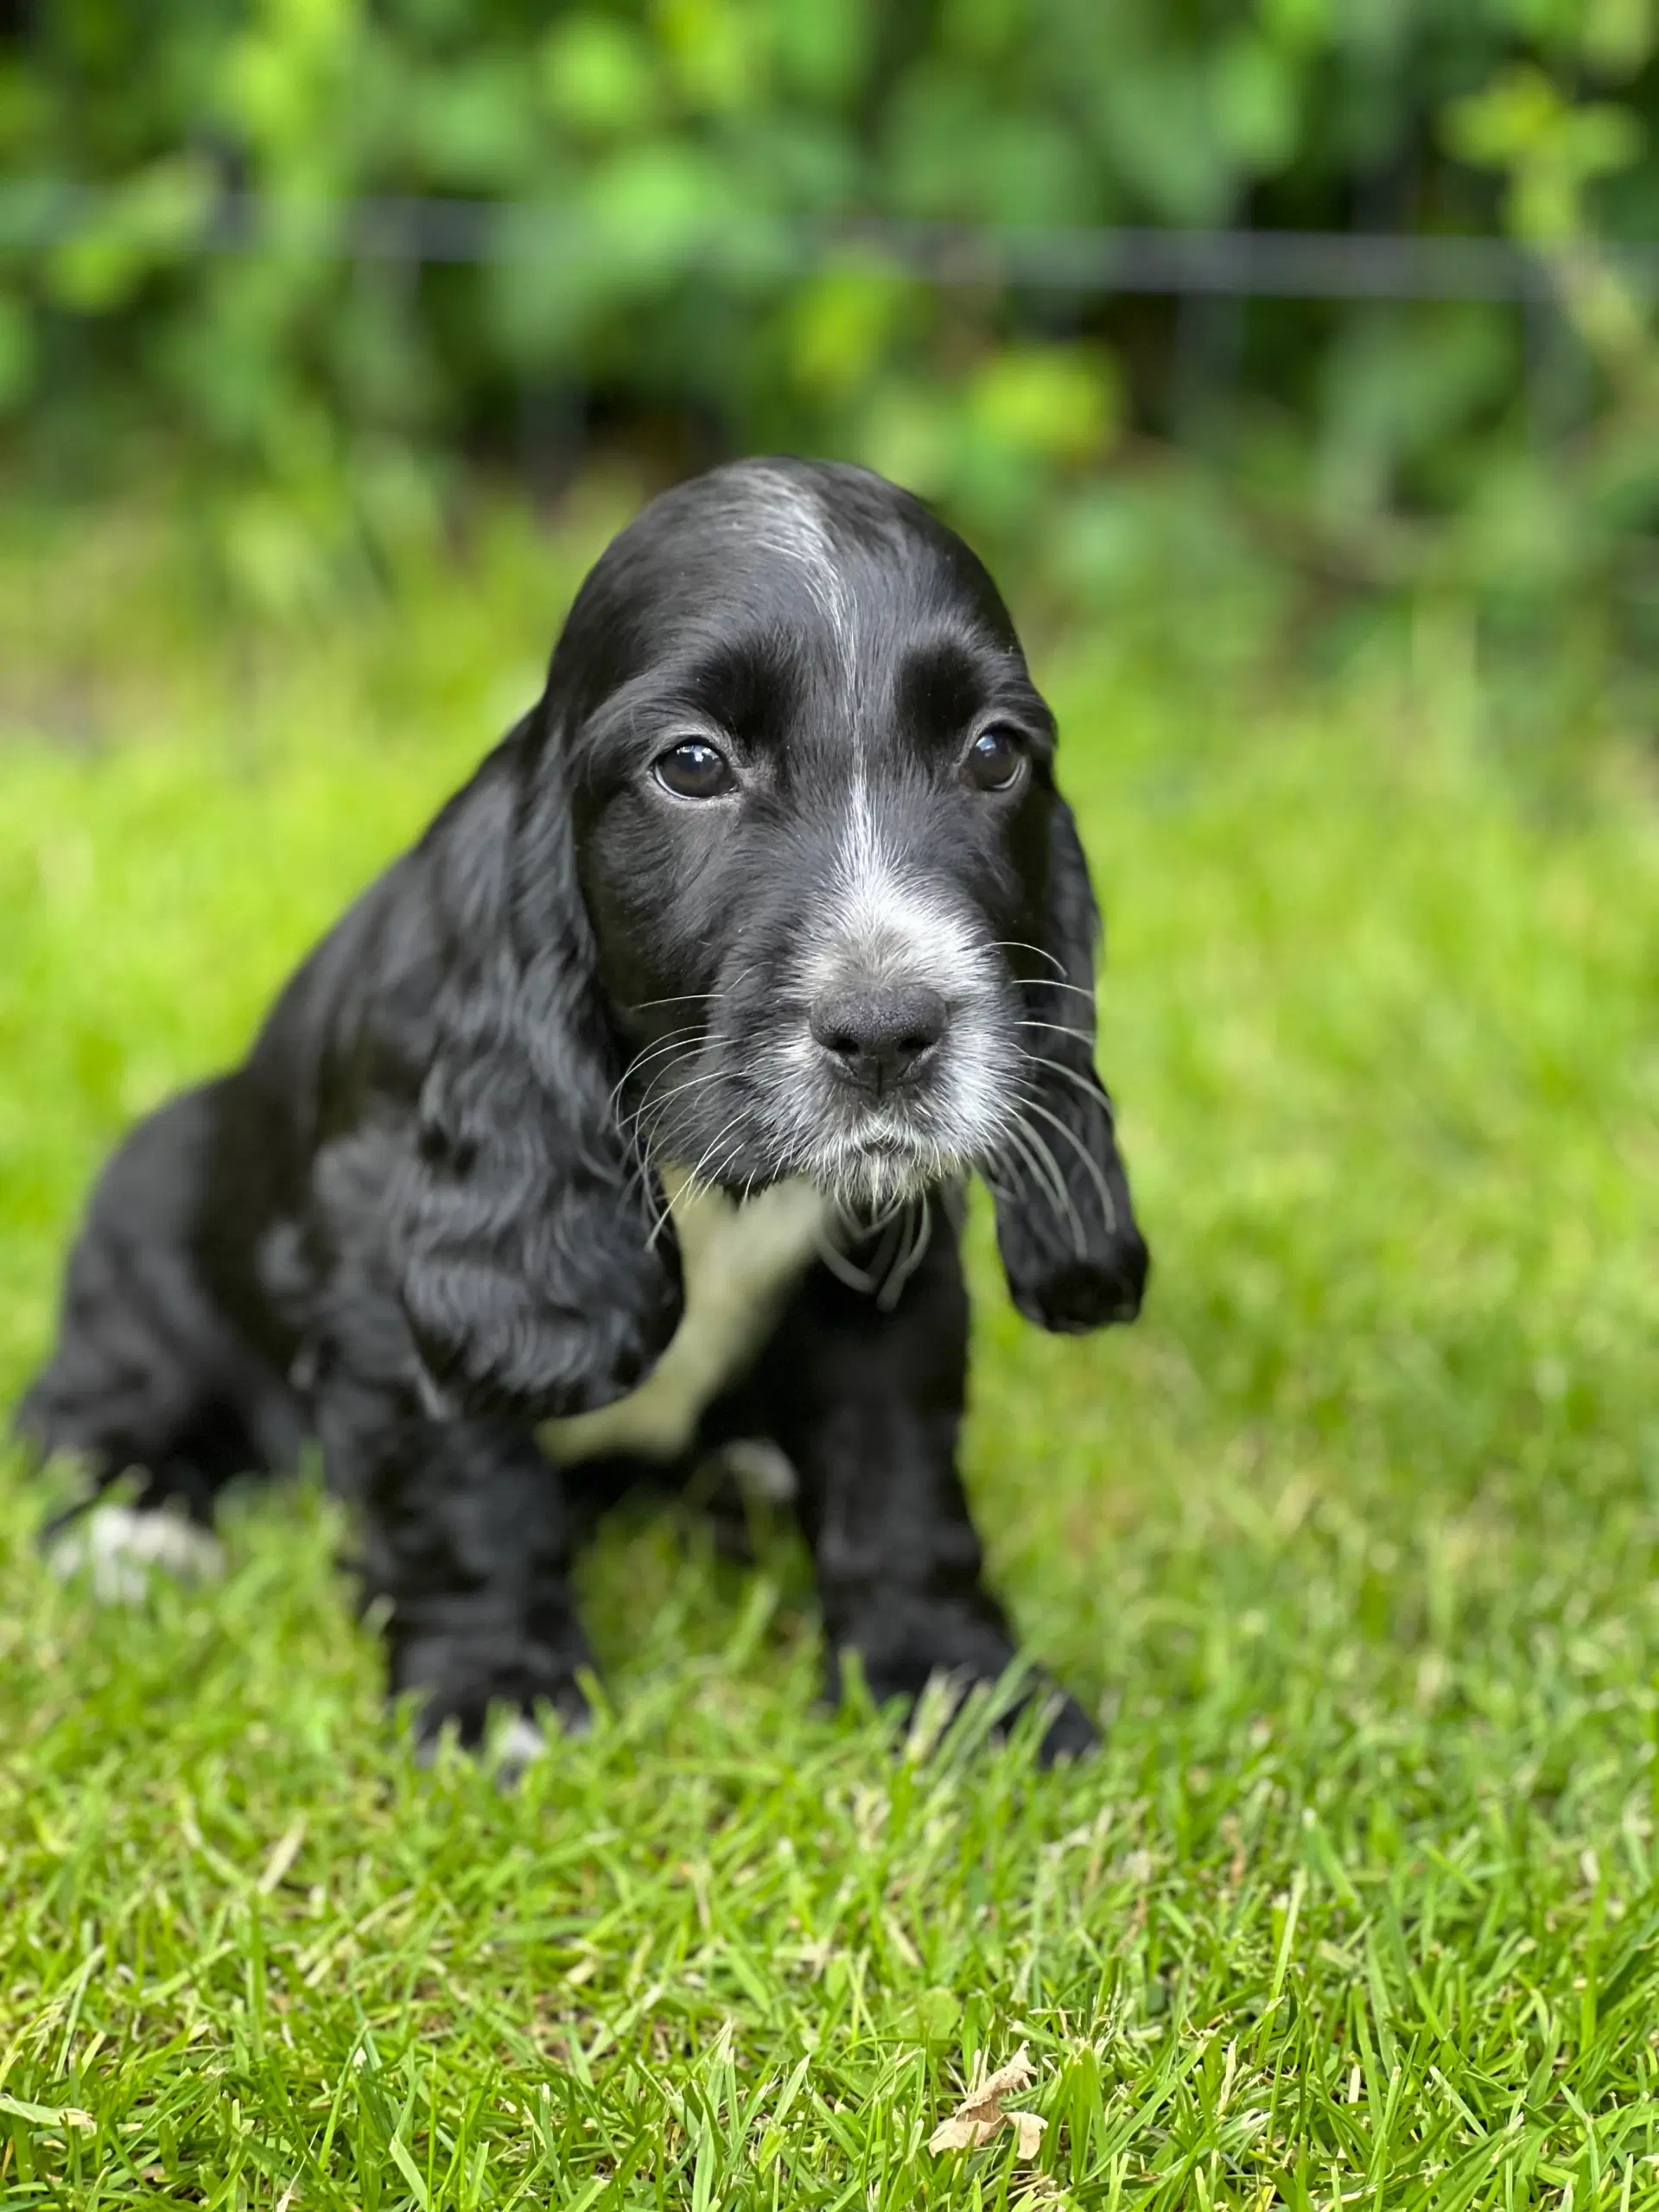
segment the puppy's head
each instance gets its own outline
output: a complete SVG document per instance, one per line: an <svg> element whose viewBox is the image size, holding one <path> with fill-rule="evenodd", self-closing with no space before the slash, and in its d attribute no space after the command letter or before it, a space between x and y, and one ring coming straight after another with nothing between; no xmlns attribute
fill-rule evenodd
<svg viewBox="0 0 1659 2212"><path fill-rule="evenodd" d="M1001 1246L1016 1303L1043 1326L1081 1330L1135 1313L1147 1264L1092 1059L1095 910L1074 827L1053 783L1054 720L1033 684L1006 608L978 560L915 500L866 471L772 460L716 470L658 499L609 548L581 592L550 671L543 772L563 778L601 985L629 1067L621 1106L652 1155L735 1192L804 1176L853 1218L875 1217L946 1179L977 1170L996 1193Z"/></svg>

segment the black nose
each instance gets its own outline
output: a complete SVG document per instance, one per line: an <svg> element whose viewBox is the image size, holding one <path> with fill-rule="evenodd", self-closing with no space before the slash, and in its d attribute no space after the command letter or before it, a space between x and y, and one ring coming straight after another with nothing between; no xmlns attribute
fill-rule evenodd
<svg viewBox="0 0 1659 2212"><path fill-rule="evenodd" d="M947 1022L946 1003L938 993L921 984L887 987L862 984L827 991L813 1007L809 1023L814 1039L834 1058L839 1072L847 1079L877 1094L907 1079L944 1034Z"/></svg>

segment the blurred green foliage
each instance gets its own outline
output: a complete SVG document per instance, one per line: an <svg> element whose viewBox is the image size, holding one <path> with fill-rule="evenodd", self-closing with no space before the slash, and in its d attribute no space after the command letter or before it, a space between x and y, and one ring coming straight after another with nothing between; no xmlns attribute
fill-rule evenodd
<svg viewBox="0 0 1659 2212"><path fill-rule="evenodd" d="M1178 607L1226 581L1287 618L1449 594L1531 674L1514 696L1532 711L1563 685L1586 696L1659 643L1652 531L1659 474L1644 310L1588 242L1659 235L1659 149L1643 128L1659 92L1653 0L603 0L552 7L489 0L178 0L162 12L92 0L1 9L0 410L34 464L86 473L156 443L240 594L280 613L336 578L340 557L432 526L456 458L556 459L601 425L655 444L669 467L737 448L783 447L861 457L929 494L1040 594L1103 609L1136 592ZM1234 226L1486 232L1504 225L1555 271L1554 305L1135 300L915 278L844 234L859 216L1021 226ZM409 194L483 203L491 260L417 264L351 251L349 203ZM224 204L233 194L257 194L271 216L259 251L223 250Z"/></svg>

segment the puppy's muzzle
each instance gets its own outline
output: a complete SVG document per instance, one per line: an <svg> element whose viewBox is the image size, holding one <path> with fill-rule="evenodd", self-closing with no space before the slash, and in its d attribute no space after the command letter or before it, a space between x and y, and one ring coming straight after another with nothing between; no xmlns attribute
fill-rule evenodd
<svg viewBox="0 0 1659 2212"><path fill-rule="evenodd" d="M838 1080L877 1099L925 1077L948 1027L950 1012L941 994L925 985L856 983L825 990L814 1002L809 1018L810 1031Z"/></svg>

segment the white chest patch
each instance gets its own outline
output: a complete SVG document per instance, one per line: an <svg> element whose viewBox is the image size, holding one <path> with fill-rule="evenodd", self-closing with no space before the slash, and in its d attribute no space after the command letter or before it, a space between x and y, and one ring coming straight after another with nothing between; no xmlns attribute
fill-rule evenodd
<svg viewBox="0 0 1659 2212"><path fill-rule="evenodd" d="M541 1424L537 1440L551 1459L563 1465L618 1452L663 1459L676 1458L690 1446L705 1408L758 1350L785 1293L817 1251L827 1217L825 1201L804 1180L781 1183L741 1205L716 1191L690 1185L683 1173L669 1166L662 1176L680 1243L685 1309L677 1332L645 1381L628 1395L595 1412Z"/></svg>

